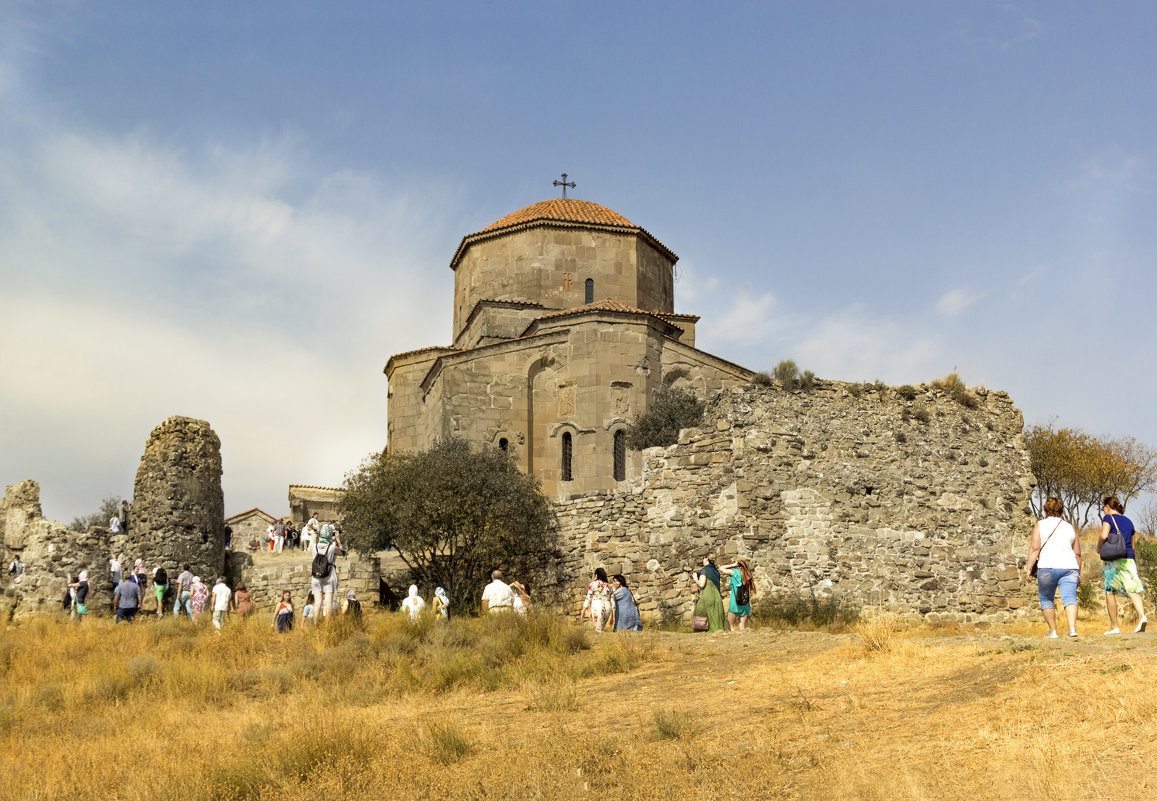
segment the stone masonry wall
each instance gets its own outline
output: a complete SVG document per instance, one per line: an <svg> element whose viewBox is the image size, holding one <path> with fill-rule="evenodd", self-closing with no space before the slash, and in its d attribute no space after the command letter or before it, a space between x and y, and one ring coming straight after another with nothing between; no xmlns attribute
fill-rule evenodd
<svg viewBox="0 0 1157 801"><path fill-rule="evenodd" d="M936 388L922 385L911 401L893 389L823 382L811 393L793 393L774 387L735 388L722 394L709 407L704 428L685 430L676 446L646 450L644 475L626 491L590 493L557 504L565 555L562 567L568 583L540 585L539 597L577 609L594 566L626 576L646 617L688 619L696 596L688 573L710 552L722 563L741 555L752 563L758 587L753 603L774 593L842 594L867 606L893 609L930 620L999 621L1020 615L1028 598L1018 576L1032 522L1027 505L1034 481L1022 439L1023 418L1006 393L976 390L977 408L965 408Z"/></svg>
<svg viewBox="0 0 1157 801"><path fill-rule="evenodd" d="M194 572L207 580L222 575L224 568L224 501L221 483L222 469L219 439L207 422L174 415L155 428L149 438L136 475L132 513L127 533L131 548L130 558L143 557L148 568L158 564L169 566L191 564Z"/></svg>
<svg viewBox="0 0 1157 801"><path fill-rule="evenodd" d="M304 552L274 556L258 555L256 560L245 553L234 551L227 556L227 581L234 589L242 582L253 596L257 615L271 616L283 590L290 590L295 608L299 616L311 587L310 572L312 553ZM352 588L365 609L379 602L379 593L381 572L378 558L373 555L366 557L351 553L336 559L339 581L338 604Z"/></svg>
<svg viewBox="0 0 1157 801"><path fill-rule="evenodd" d="M88 571L92 593L89 600L90 614L102 614L111 608L111 583L108 567L109 554L113 548L123 547L124 537L95 526L87 532L72 532L62 524L43 518L38 482L27 480L8 487L0 507L0 538L3 542L3 563L6 567L15 555L26 565L26 573L16 577L9 576L5 568L0 577L0 621L17 620L38 613L63 614L61 602L66 591L68 573L76 578L83 569Z"/></svg>

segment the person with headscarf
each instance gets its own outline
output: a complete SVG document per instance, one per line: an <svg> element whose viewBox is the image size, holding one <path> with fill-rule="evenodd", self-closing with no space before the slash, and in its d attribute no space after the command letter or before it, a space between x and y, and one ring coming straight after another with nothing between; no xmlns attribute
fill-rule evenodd
<svg viewBox="0 0 1157 801"><path fill-rule="evenodd" d="M360 616L362 612L361 602L356 599L356 592L351 589L346 592L346 597L343 601L341 608L341 614L351 614L355 616Z"/></svg>
<svg viewBox="0 0 1157 801"><path fill-rule="evenodd" d="M190 618L197 623L198 616L204 612L208 602L209 596L209 588L204 584L199 576L194 576L190 589L190 599L189 603L190 613Z"/></svg>
<svg viewBox="0 0 1157 801"><path fill-rule="evenodd" d="M613 590L610 585L605 569L599 566L595 571L594 579L588 586L588 590L582 610L582 617L589 617L593 620L595 632L604 632L609 623L613 631L614 615Z"/></svg>
<svg viewBox="0 0 1157 801"><path fill-rule="evenodd" d="M403 600L401 607L401 611L408 612L411 621L416 622L419 618L421 611L425 606L425 602L419 595L417 585L410 585L407 598Z"/></svg>
<svg viewBox="0 0 1157 801"><path fill-rule="evenodd" d="M436 587L435 594L432 607L436 618L442 620L448 620L449 616L449 606L450 602L445 590L441 587Z"/></svg>
<svg viewBox="0 0 1157 801"><path fill-rule="evenodd" d="M614 625L614 631L642 631L642 625L640 615L632 593L627 584L626 578L621 574L617 574L611 578L615 590L613 595L615 604Z"/></svg>
<svg viewBox="0 0 1157 801"><path fill-rule="evenodd" d="M509 583L514 595L513 608L514 612L523 618L527 617L530 611L531 599L524 585L520 582L517 581Z"/></svg>
<svg viewBox="0 0 1157 801"><path fill-rule="evenodd" d="M702 570L692 573L692 578L698 588L698 597L693 612L693 617L706 621L706 629L695 628L710 633L727 630L724 605L720 591L720 573L714 562L709 556L704 556ZM693 620L693 628L697 622Z"/></svg>
<svg viewBox="0 0 1157 801"><path fill-rule="evenodd" d="M745 623L752 613L750 602L750 597L754 592L754 582L752 572L748 563L744 559L739 559L719 569L720 573L729 577L729 595L727 605L727 615L728 627L732 631L745 629ZM741 599L746 602L740 604Z"/></svg>

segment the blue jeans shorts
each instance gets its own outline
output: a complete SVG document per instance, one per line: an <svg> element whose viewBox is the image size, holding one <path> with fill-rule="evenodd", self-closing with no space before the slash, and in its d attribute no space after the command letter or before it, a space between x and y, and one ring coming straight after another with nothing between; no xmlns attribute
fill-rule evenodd
<svg viewBox="0 0 1157 801"><path fill-rule="evenodd" d="M1042 609L1056 609L1054 600L1057 589L1059 588L1063 605L1068 606L1077 604L1077 591L1079 570L1075 569L1054 569L1040 568L1038 572L1037 579L1040 604Z"/></svg>

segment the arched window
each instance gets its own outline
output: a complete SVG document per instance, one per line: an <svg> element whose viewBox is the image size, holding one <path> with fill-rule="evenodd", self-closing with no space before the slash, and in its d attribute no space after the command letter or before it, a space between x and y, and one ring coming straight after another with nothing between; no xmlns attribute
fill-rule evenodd
<svg viewBox="0 0 1157 801"><path fill-rule="evenodd" d="M499 448L504 452L508 450L509 443L507 438L500 438L499 443Z"/></svg>
<svg viewBox="0 0 1157 801"><path fill-rule="evenodd" d="M613 444L613 459L614 481L624 481L626 478L626 435L624 430L620 429L614 433Z"/></svg>
<svg viewBox="0 0 1157 801"><path fill-rule="evenodd" d="M561 481L572 481L572 436L568 431L562 434L561 476Z"/></svg>
<svg viewBox="0 0 1157 801"><path fill-rule="evenodd" d="M585 303L589 304L594 301L594 283L593 279L589 278L585 280Z"/></svg>

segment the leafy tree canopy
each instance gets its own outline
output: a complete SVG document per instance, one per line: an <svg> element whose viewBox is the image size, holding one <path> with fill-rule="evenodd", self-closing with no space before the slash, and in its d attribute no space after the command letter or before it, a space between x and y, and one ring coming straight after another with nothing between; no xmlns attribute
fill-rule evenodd
<svg viewBox="0 0 1157 801"><path fill-rule="evenodd" d="M493 568L524 570L539 566L557 553L557 532L553 509L541 491L537 479L522 472L509 454L496 448L474 448L461 438L440 439L430 450L418 453L372 453L358 469L347 475L344 486L343 543L356 550L370 552L393 546L423 588L444 587L458 610L478 607L475 603Z"/></svg>
<svg viewBox="0 0 1157 801"><path fill-rule="evenodd" d="M116 496L110 495L101 500L98 510L92 513L75 517L68 526L70 531L86 532L92 527L108 527L111 518L117 515L120 507L120 499Z"/></svg>
<svg viewBox="0 0 1157 801"><path fill-rule="evenodd" d="M1039 483L1032 497L1033 512L1041 517L1044 500L1050 496L1061 498L1072 520L1085 527L1099 509L1104 496L1116 496L1125 504L1140 494L1157 490L1157 450L1148 447L1131 437L1120 438L1098 437L1076 428L1056 428L1053 423L1029 427L1024 434L1030 457L1032 470Z"/></svg>
<svg viewBox="0 0 1157 801"><path fill-rule="evenodd" d="M705 405L693 392L684 389L662 388L656 392L647 411L636 418L633 424L626 429L627 434L626 445L633 450L640 450L650 447L671 445L678 441L680 429L697 427L702 421Z"/></svg>

